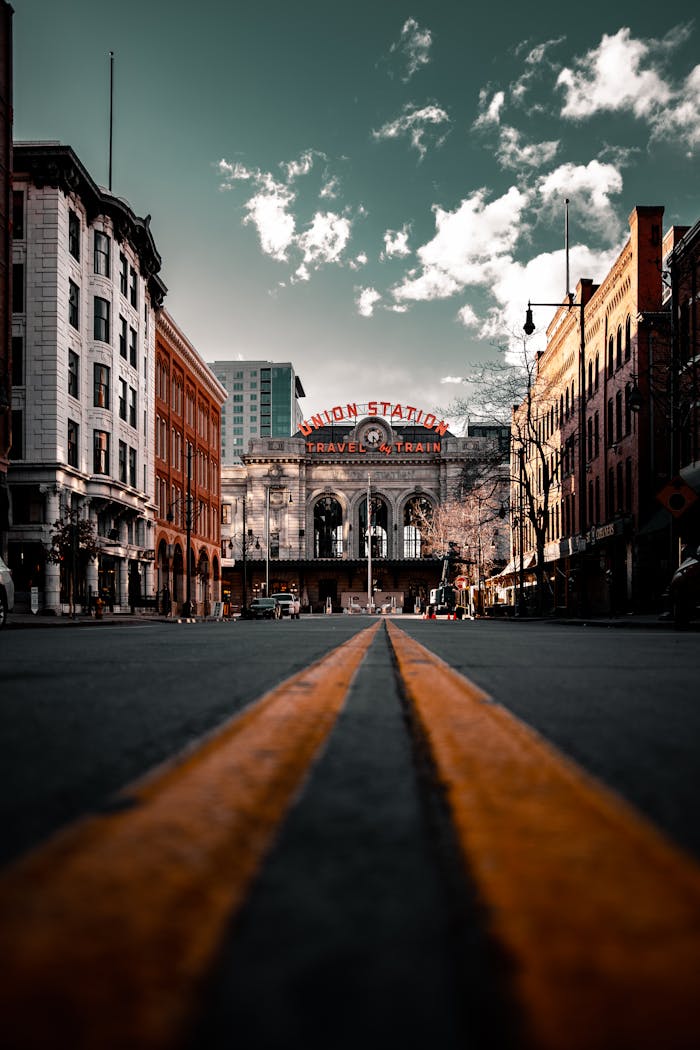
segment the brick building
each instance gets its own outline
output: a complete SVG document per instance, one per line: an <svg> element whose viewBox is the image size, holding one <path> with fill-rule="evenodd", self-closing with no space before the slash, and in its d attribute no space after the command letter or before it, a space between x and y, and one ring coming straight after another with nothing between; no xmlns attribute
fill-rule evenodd
<svg viewBox="0 0 700 1050"><path fill-rule="evenodd" d="M9 491L7 479L11 439L11 397L12 375L11 344L11 302L12 252L11 248L12 196L12 8L5 0L0 0L0 556L7 556L6 544L9 521Z"/></svg>
<svg viewBox="0 0 700 1050"><path fill-rule="evenodd" d="M665 514L657 496L671 476L669 402L668 397L671 356L671 312L664 306L662 207L635 207L629 218L630 236L615 263L600 285L581 279L572 302L562 304L548 328L546 349L539 355L532 395L534 439L523 442L523 467L537 497L534 511L545 523L544 567L545 607L576 612L620 613L634 609L659 608L674 563ZM525 512L522 528L514 529L514 560L511 580L516 583L521 541L528 581L533 582L537 556L532 514ZM518 467L515 463L511 507L519 504ZM514 428L523 427L527 399L514 413Z"/></svg>
<svg viewBox="0 0 700 1050"><path fill-rule="evenodd" d="M228 394L166 310L162 309L157 313L155 359L155 486L156 520L155 543L159 605L162 610L207 616L212 602L220 599L220 528L221 408ZM190 562L188 574L185 551L190 543Z"/></svg>

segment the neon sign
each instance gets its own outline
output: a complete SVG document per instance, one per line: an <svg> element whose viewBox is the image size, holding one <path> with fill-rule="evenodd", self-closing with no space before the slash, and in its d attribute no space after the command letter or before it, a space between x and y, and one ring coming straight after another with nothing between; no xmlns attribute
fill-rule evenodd
<svg viewBox="0 0 700 1050"><path fill-rule="evenodd" d="M308 453L353 454L363 454L380 452L388 456L394 451L398 453L416 453L420 454L433 453L441 453L441 441L414 442L398 441L391 443L384 443L377 448L367 448L360 442L347 442L343 441L329 442L322 442L306 441L306 448Z"/></svg>
<svg viewBox="0 0 700 1050"><path fill-rule="evenodd" d="M370 401L365 405L359 405L355 402L338 405L313 415L302 423L299 428L302 435L309 436L314 431L333 424L346 422L353 423L358 419L360 414L370 416L382 416L391 422L410 423L434 431L441 436L447 432L448 424L443 420L438 421L434 413L426 412L415 406L387 401Z"/></svg>

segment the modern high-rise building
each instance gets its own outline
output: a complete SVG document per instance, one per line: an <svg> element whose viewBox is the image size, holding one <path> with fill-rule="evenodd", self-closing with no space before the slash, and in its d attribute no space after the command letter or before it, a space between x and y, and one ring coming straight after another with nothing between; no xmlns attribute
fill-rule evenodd
<svg viewBox="0 0 700 1050"><path fill-rule="evenodd" d="M247 451L249 440L265 437L289 437L298 430L304 416L297 399L305 396L303 386L290 362L279 363L262 360L218 360L208 365L229 393L221 413L221 457L223 465L239 463L241 455Z"/></svg>

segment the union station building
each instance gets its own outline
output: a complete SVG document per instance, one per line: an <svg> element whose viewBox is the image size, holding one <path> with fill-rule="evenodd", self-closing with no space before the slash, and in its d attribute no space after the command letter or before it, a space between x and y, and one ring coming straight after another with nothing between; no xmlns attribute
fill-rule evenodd
<svg viewBox="0 0 700 1050"><path fill-rule="evenodd" d="M456 493L471 449L480 439L454 437L444 421L416 406L381 401L336 405L304 421L295 436L283 439L267 438L251 440L241 465L222 467L222 600L234 610L252 598L285 590L298 593L304 611L317 612L367 607L371 578L372 603L410 612L440 582L442 559L428 551L416 521L416 512L436 506Z"/></svg>

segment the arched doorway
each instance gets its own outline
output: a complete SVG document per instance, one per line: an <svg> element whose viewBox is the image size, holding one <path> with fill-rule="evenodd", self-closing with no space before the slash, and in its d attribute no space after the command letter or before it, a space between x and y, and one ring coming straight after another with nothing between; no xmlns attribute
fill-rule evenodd
<svg viewBox="0 0 700 1050"><path fill-rule="evenodd" d="M182 549L180 545L176 543L173 555L172 592L172 598L173 608L176 609L184 601L184 558Z"/></svg>
<svg viewBox="0 0 700 1050"><path fill-rule="evenodd" d="M343 521L342 508L339 502L335 497L328 495L317 500L314 509L313 527L314 533L314 558L341 558L343 554Z"/></svg>
<svg viewBox="0 0 700 1050"><path fill-rule="evenodd" d="M370 529L368 530L367 515L367 497L363 499L359 505L358 513L359 519L359 557L364 558L368 557L367 540L368 531L372 533L371 553L373 558L386 558L388 554L388 506L382 496L371 496L371 514Z"/></svg>
<svg viewBox="0 0 700 1050"><path fill-rule="evenodd" d="M209 615L210 611L211 595L210 589L211 585L210 572L210 566L208 552L203 549L200 553L197 565L196 577L197 581L197 592L195 596L195 600L198 608L201 607L205 616Z"/></svg>
<svg viewBox="0 0 700 1050"><path fill-rule="evenodd" d="M420 558L424 556L425 538L426 529L432 519L433 507L429 499L423 496L416 495L408 500L404 508L403 521L403 558Z"/></svg>

